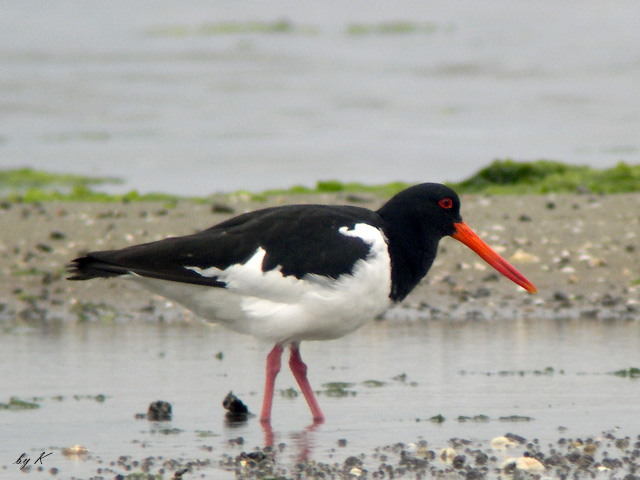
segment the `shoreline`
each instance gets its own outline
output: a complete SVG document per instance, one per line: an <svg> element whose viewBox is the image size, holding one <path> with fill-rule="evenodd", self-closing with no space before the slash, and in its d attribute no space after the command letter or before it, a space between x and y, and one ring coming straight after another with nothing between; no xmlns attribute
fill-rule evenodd
<svg viewBox="0 0 640 480"><path fill-rule="evenodd" d="M532 296L502 278L466 247L447 238L441 241L438 255L428 275L404 302L392 309L384 318L427 319L452 321L471 320L500 320L518 318L606 320L638 320L640 314L640 193L603 195L585 194L562 194L507 196L461 195L463 218L475 231L537 286L539 293ZM81 253L92 250L118 248L200 230L238 214L259 208L294 203L350 204L376 209L387 199L371 194L336 193L273 196L262 202L241 196L228 197L225 204L216 198L207 203L197 203L186 200L170 204L159 202L103 203L90 202L4 203L0 209L0 220L5 225L0 234L0 267L5 279L0 286L0 324L5 328L22 326L41 327L54 322L63 323L114 320L160 320L173 322L189 316L185 310L149 293L130 288L126 281L66 282L65 265Z"/></svg>

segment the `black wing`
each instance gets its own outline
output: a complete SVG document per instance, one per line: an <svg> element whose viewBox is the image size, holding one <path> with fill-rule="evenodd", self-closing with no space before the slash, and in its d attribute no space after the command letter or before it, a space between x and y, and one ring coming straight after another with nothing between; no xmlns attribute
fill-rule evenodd
<svg viewBox="0 0 640 480"><path fill-rule="evenodd" d="M370 246L360 238L339 233L339 227L351 228L358 223L366 223L380 228L383 220L375 213L366 209L348 206L296 205L264 209L237 216L201 232L185 236L171 238L116 250L92 252L83 257L75 259L69 266L70 280L85 280L98 277L111 277L131 273L159 279L218 287L224 287L225 283L214 277L205 277L186 267L196 267L203 269L214 267L223 270L231 265L245 263L261 246L266 252L262 265L263 272L279 267L283 275L301 278L309 273L334 278L350 273L356 261L365 258L370 250Z"/></svg>

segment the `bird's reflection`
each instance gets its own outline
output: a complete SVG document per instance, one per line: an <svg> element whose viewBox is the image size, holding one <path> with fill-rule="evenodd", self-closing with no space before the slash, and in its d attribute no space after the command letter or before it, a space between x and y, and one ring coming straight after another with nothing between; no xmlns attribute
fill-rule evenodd
<svg viewBox="0 0 640 480"><path fill-rule="evenodd" d="M313 448L315 445L315 433L325 421L323 420L317 420L301 430L289 431L290 432L274 431L271 422L260 422L264 433L264 447L270 447L274 451L280 450L276 443L276 439L280 439L284 436L288 437L291 441L291 446L294 450L297 461L304 461L308 460L313 452ZM238 415L228 411L225 416L225 427L230 430L241 429L247 427L251 418L255 418L255 415L251 414Z"/></svg>
<svg viewBox="0 0 640 480"><path fill-rule="evenodd" d="M297 460L301 462L308 460L313 452L313 448L315 445L315 436L314 434L324 422L324 420L315 420L312 424L299 431L293 431L288 434L292 441ZM265 447L274 447L276 436L281 436L282 432L274 432L274 431L270 422L261 422L265 437Z"/></svg>
<svg viewBox="0 0 640 480"><path fill-rule="evenodd" d="M239 415L228 412L225 416L225 420L224 422L226 427L230 429L236 429L240 428L244 426L248 423L248 418L253 415Z"/></svg>

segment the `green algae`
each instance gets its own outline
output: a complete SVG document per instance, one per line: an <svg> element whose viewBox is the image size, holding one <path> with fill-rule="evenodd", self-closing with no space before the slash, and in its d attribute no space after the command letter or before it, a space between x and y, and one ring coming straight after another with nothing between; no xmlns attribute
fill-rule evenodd
<svg viewBox="0 0 640 480"><path fill-rule="evenodd" d="M4 403L0 402L0 410L28 410L40 408L40 404L39 404L34 401L29 401L23 400L17 397L11 397L8 403Z"/></svg>
<svg viewBox="0 0 640 480"><path fill-rule="evenodd" d="M640 378L640 368L634 367L629 367L631 368L618 370L614 372L612 372L613 375L625 378Z"/></svg>
<svg viewBox="0 0 640 480"><path fill-rule="evenodd" d="M367 380L363 382L364 386L372 388L376 388L381 387L386 385L386 382L381 381L377 380Z"/></svg>
<svg viewBox="0 0 640 480"><path fill-rule="evenodd" d="M462 182L448 184L460 193L509 194L584 193L624 193L640 191L640 165L630 165L624 162L620 162L613 167L605 169L596 169L588 166L572 165L556 161L542 160L530 162L519 162L509 159L504 160L497 160Z"/></svg>
<svg viewBox="0 0 640 480"><path fill-rule="evenodd" d="M102 202L119 202L152 201L174 203L181 197L160 193L140 194L135 190L122 194L111 194L95 190L94 187L99 186L124 184L123 180L115 177L95 177L71 174L62 174L26 168L0 170L0 199L6 202L33 203L55 201Z"/></svg>
<svg viewBox="0 0 640 480"><path fill-rule="evenodd" d="M81 186L111 184L120 184L123 180L112 177L93 177L71 174L62 174L36 170L29 168L21 168L17 169L12 169L0 170L0 190L8 188L24 189L27 188L43 188L55 186L79 187Z"/></svg>
<svg viewBox="0 0 640 480"><path fill-rule="evenodd" d="M77 322L81 323L95 320L103 322L113 322L120 314L116 308L105 303L95 303L78 301L72 305L70 311L76 315Z"/></svg>
<svg viewBox="0 0 640 480"><path fill-rule="evenodd" d="M355 385L353 383L345 382L330 382L328 383L322 384L323 389L322 394L331 397L340 397L355 396L356 392L352 390L348 390Z"/></svg>
<svg viewBox="0 0 640 480"><path fill-rule="evenodd" d="M418 33L427 34L434 33L439 30L439 26L433 22L421 23L410 21L399 20L376 23L357 23L349 24L346 28L347 35L391 35L414 34Z"/></svg>
<svg viewBox="0 0 640 480"><path fill-rule="evenodd" d="M258 35L289 34L301 34L306 35L318 33L318 28L314 26L305 26L297 25L285 18L270 21L251 21L243 22L233 21L207 22L196 25L188 25L180 24L157 26L151 28L145 31L145 36L154 37L179 37L245 35L250 34Z"/></svg>
<svg viewBox="0 0 640 480"><path fill-rule="evenodd" d="M357 182L342 182L338 180L324 180L316 182L315 187L309 187L298 185L285 189L270 189L258 194L243 191L242 193L250 195L252 199L259 199L277 195L298 195L311 194L334 193L356 194L367 193L382 197L390 197L412 185L411 183L397 181L384 184L374 185L370 185Z"/></svg>
<svg viewBox="0 0 640 480"><path fill-rule="evenodd" d="M508 416L502 416L497 419L501 422L530 422L534 420L534 418L533 417L518 415L510 415Z"/></svg>
<svg viewBox="0 0 640 480"><path fill-rule="evenodd" d="M443 423L447 420L446 419L442 414L438 414L429 418L429 421L433 423Z"/></svg>
<svg viewBox="0 0 640 480"><path fill-rule="evenodd" d="M65 191L47 188L30 188L22 192L14 192L4 197L7 201L25 203L33 203L55 201L86 202L96 202L111 203L116 202L123 203L127 203L143 201L154 202L164 202L170 205L174 204L182 198L174 195L158 193L139 194L135 189L123 194L112 194L96 191L86 186L78 186ZM194 197L192 200L200 200Z"/></svg>
<svg viewBox="0 0 640 480"><path fill-rule="evenodd" d="M298 397L298 392L293 388L287 388L289 389L284 389L280 390L280 394L282 397L289 398L294 398Z"/></svg>
<svg viewBox="0 0 640 480"><path fill-rule="evenodd" d="M640 165L632 165L622 162L610 168L600 169L548 160L521 162L507 159L496 160L461 182L444 182L460 194L516 195L523 194L578 193L610 194L636 192L640 191ZM7 207L11 202L32 203L53 201L122 203L139 202L164 202L169 209L182 200L203 203L210 201L214 194L210 198L180 196L161 193L150 193L142 194L134 190L119 195L98 191L93 187L124 183L121 179L106 177L92 177L68 174L60 174L24 168L9 170L0 170L0 198ZM265 202L276 196L290 196L324 194L337 194L354 203L368 201L374 199L360 196L364 194L377 198L388 198L411 186L410 182L396 181L383 184L368 184L327 179L319 181L312 187L297 185L283 189L269 189L262 192L239 190L225 195L229 197L242 197L255 202Z"/></svg>
<svg viewBox="0 0 640 480"><path fill-rule="evenodd" d="M210 36L255 35L272 35L276 34L299 35L316 35L322 32L319 25L303 25L297 24L286 18L281 18L270 21L230 21L208 22L193 25L183 24L173 24L154 26L142 32L146 37L175 37ZM440 25L433 22L417 22L409 20L393 20L375 23L349 23L344 28L344 33L349 36L382 35L431 34L443 31L448 33L456 30L452 24Z"/></svg>
<svg viewBox="0 0 640 480"><path fill-rule="evenodd" d="M480 414L478 415L472 416L468 416L462 415L458 416L457 421L460 423L470 422L481 423L486 423L490 421L490 417L484 414Z"/></svg>
<svg viewBox="0 0 640 480"><path fill-rule="evenodd" d="M572 165L556 161L544 160L521 162L508 159L496 160L461 182L444 182L460 194L481 194L504 195L564 193L590 193L603 194L640 192L640 165L632 165L622 162L610 168L598 169L586 166ZM409 187L411 183L397 181L384 184L372 185L355 182L343 182L336 180L325 180L316 182L315 187L294 186L288 189L267 190L259 194L246 193L256 200L261 200L274 195L283 195L333 193L352 194L367 193L383 198L388 198Z"/></svg>

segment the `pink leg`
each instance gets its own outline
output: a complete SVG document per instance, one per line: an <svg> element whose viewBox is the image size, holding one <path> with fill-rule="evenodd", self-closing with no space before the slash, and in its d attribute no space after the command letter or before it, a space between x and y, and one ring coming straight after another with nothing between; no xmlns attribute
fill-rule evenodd
<svg viewBox="0 0 640 480"><path fill-rule="evenodd" d="M266 380L261 417L261 423L270 423L273 396L274 394L274 386L276 377L280 370L281 363L280 360L284 348L277 343L267 357L266 372Z"/></svg>
<svg viewBox="0 0 640 480"><path fill-rule="evenodd" d="M322 423L324 420L324 416L321 410L307 378L307 365L301 360L298 343L291 343L290 348L291 352L289 364L292 372L308 404L314 419L314 423Z"/></svg>

